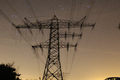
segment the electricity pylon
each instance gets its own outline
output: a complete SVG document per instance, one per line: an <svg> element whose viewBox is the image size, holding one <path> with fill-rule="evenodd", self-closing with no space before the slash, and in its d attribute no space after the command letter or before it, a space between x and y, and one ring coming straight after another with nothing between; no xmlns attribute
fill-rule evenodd
<svg viewBox="0 0 120 80"><path fill-rule="evenodd" d="M76 51L77 43L74 45L70 43L63 42L59 39L61 38L65 38L66 39L68 37L72 37L72 38L76 37L80 37L81 39L82 35L82 32L81 34L77 34L73 33L73 34L65 32L64 34L59 32L60 28L61 29L69 28L67 29L74 28L78 28L82 29L84 27L90 27L94 28L95 24L96 23L92 24L84 24L84 22L86 18L86 17L83 18L79 21L62 20L58 19L54 14L54 17L52 19L44 21L36 21L35 23L31 22L27 19L25 18L23 22L23 24L17 25L16 25L13 23L12 22L2 11L1 13L4 17L5 18L11 23L12 23L13 27L14 25L16 29L17 29L20 34L22 34L22 31L21 33L20 28L30 29L29 30L32 35L32 33L31 29L37 29L41 30L44 29L48 29L50 30L50 34L49 39L47 42L39 43L41 44L32 45L32 47L35 51L37 47L38 48L42 48L40 49L43 50L43 48L48 48L48 53L46 61L46 63L43 76L42 80L63 80L62 69L61 70L60 54L60 48L67 48L67 52L69 49L69 47L75 47L75 49Z"/></svg>
<svg viewBox="0 0 120 80"><path fill-rule="evenodd" d="M61 65L60 58L60 48L67 48L68 51L69 49L69 47L75 47L75 49L76 51L77 43L74 45L60 41L60 38L73 37L73 39L76 35L77 36L81 37L82 36L82 32L81 34L74 34L76 33L70 34L69 32L69 34L65 32L65 34L59 32L59 29L66 28L70 29L71 28L78 28L82 29L82 27L91 27L93 28L95 24L84 24L84 20L87 18L85 17L79 21L75 22L71 22L70 20L62 20L58 19L54 14L54 17L52 19L44 21L38 21L35 23L30 22L29 20L25 19L25 21L24 25L20 25L16 26L17 29L21 28L36 29L49 29L50 31L49 40L46 42L35 45L32 45L32 47L35 51L35 48L41 48L43 51L43 48L48 48L48 53L45 67L43 76L42 80L63 80Z"/></svg>

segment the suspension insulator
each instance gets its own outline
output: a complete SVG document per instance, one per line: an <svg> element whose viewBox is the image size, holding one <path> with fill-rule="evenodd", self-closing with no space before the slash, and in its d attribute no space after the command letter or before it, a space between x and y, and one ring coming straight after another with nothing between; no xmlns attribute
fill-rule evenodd
<svg viewBox="0 0 120 80"><path fill-rule="evenodd" d="M80 36L80 40L81 38L83 33L82 33L78 36Z"/></svg>
<svg viewBox="0 0 120 80"><path fill-rule="evenodd" d="M79 43L76 43L75 46L75 52L78 44Z"/></svg>
<svg viewBox="0 0 120 80"><path fill-rule="evenodd" d="M91 25L93 26L92 28L93 30L96 24L96 21L95 23Z"/></svg>
<svg viewBox="0 0 120 80"><path fill-rule="evenodd" d="M80 26L80 30L81 30L83 26L83 21Z"/></svg>
<svg viewBox="0 0 120 80"><path fill-rule="evenodd" d="M67 52L69 49L69 43L67 43Z"/></svg>
<svg viewBox="0 0 120 80"><path fill-rule="evenodd" d="M39 46L41 49L43 53L43 49L41 44Z"/></svg>
<svg viewBox="0 0 120 80"><path fill-rule="evenodd" d="M68 22L68 31L70 28L70 22Z"/></svg>
<svg viewBox="0 0 120 80"><path fill-rule="evenodd" d="M67 32L65 30L65 41L67 37Z"/></svg>
<svg viewBox="0 0 120 80"><path fill-rule="evenodd" d="M75 33L73 31L72 38L73 39L74 39Z"/></svg>

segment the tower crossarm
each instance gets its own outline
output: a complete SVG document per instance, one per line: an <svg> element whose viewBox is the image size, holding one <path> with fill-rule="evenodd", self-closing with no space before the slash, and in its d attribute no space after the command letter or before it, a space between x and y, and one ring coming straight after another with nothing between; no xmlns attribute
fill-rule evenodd
<svg viewBox="0 0 120 80"><path fill-rule="evenodd" d="M63 42L59 44L59 47L62 48L72 47L76 47L78 45L74 45L70 43L64 42L63 44Z"/></svg>
<svg viewBox="0 0 120 80"><path fill-rule="evenodd" d="M19 28L25 28L29 29L27 28L32 29L50 29L51 23L49 20L47 21L42 22L44 21L37 21L34 23L31 22L25 18L25 19L22 24L20 24L14 27Z"/></svg>
<svg viewBox="0 0 120 80"><path fill-rule="evenodd" d="M57 18L55 15L52 19L41 21L37 21L33 23L31 22L26 18L24 18L23 22L20 24L14 27L19 28L23 28L36 29L50 29L50 27L53 23L54 25L54 21L52 24L51 21L54 20L58 20L59 29L60 29L64 28L62 29L66 28L70 29L68 28L78 28L82 29L84 27L90 27L94 28L94 27L96 23L84 23L84 22L86 18L86 16L79 21L72 21L68 20L58 19Z"/></svg>
<svg viewBox="0 0 120 80"><path fill-rule="evenodd" d="M78 28L82 29L84 27L90 27L94 28L94 27L96 23L97 22L93 23L85 23L86 17L87 16L83 17L80 21L76 21L66 20L59 20L59 26L60 30L62 28L69 28L67 29L74 28Z"/></svg>
<svg viewBox="0 0 120 80"><path fill-rule="evenodd" d="M64 42L60 42L59 44L59 48L67 48L67 52L68 51L70 47L74 47L76 51L77 43L74 45L70 43ZM37 48L41 48L42 52L43 50L43 48L47 48L48 50L49 46L49 43L45 42L47 43L41 43L33 46L31 47L35 50ZM53 46L54 49L54 44L52 44Z"/></svg>
<svg viewBox="0 0 120 80"><path fill-rule="evenodd" d="M78 28L82 29L84 27L92 27L92 29L93 29L96 23L88 23L76 22L61 22L60 24L59 22L59 27L60 29L65 28L69 28L67 29L74 28Z"/></svg>
<svg viewBox="0 0 120 80"><path fill-rule="evenodd" d="M84 27L90 27L94 28L95 24L96 23L85 23L87 24L79 23L74 23L70 22L72 23L66 22L60 22L59 25L59 29L65 28L69 28L67 29L72 28L78 28L82 29ZM25 22L23 23L25 24L14 26L17 28L24 28L37 29L50 29L51 23L50 22L46 23L42 23L38 22L38 24L36 21L36 24L30 23L32 24L29 24Z"/></svg>
<svg viewBox="0 0 120 80"><path fill-rule="evenodd" d="M42 43L32 46L32 48L48 48L49 47L49 43L47 42L43 43Z"/></svg>
<svg viewBox="0 0 120 80"><path fill-rule="evenodd" d="M71 37L72 37L73 40L74 38L75 37L80 37L81 39L82 35L82 32L81 34L77 34L73 32L74 33L67 33L65 32L64 34L60 33L59 36L59 38L66 38L64 39Z"/></svg>
<svg viewBox="0 0 120 80"><path fill-rule="evenodd" d="M67 29L74 28L78 28L82 29L84 27L90 27L94 28L94 27L96 23L88 23L76 22L61 22L59 23L59 27L60 29L65 28L69 28Z"/></svg>

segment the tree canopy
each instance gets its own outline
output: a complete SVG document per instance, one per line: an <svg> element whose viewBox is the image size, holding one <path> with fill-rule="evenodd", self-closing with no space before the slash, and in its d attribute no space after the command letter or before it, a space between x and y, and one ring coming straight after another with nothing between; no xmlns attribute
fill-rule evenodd
<svg viewBox="0 0 120 80"><path fill-rule="evenodd" d="M6 64L2 64L4 63L0 64L0 80L22 80L20 79L19 78L20 74L17 73L16 68L13 67L14 63L10 64L11 63Z"/></svg>

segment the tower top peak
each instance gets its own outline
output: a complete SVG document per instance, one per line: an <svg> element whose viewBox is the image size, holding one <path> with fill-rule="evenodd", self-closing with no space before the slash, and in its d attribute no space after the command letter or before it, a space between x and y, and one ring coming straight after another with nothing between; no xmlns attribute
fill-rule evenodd
<svg viewBox="0 0 120 80"><path fill-rule="evenodd" d="M54 15L52 19L57 19L56 15Z"/></svg>

